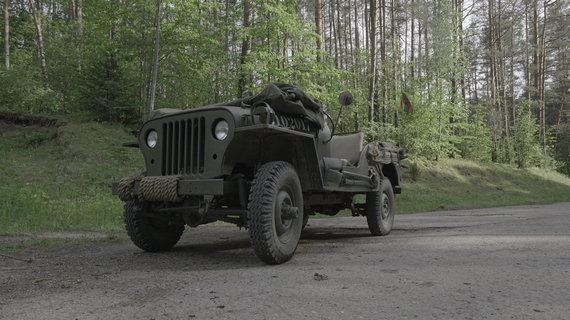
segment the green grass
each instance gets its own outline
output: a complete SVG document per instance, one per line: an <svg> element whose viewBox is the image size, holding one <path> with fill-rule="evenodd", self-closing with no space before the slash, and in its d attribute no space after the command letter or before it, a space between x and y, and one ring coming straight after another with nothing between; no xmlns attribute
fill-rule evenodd
<svg viewBox="0 0 570 320"><path fill-rule="evenodd" d="M28 128L0 125L0 234L35 233L53 231L92 231L113 232L123 230L122 219L122 205L118 198L111 195L111 183L129 174L143 171L143 161L138 149L121 147L121 143L135 139L128 131L118 124L103 124L76 118L61 118L65 124L57 128ZM480 163L462 160L443 160L436 162L414 159L415 169L406 171L403 193L396 198L399 213L452 209L561 202L570 201L570 179L555 172L533 168L521 170L507 165Z"/></svg>
<svg viewBox="0 0 570 320"><path fill-rule="evenodd" d="M122 230L121 221L122 206L120 201L111 194L111 183L128 174L142 171L142 157L137 149L121 147L121 143L134 140L134 137L118 124L102 124L85 120L69 119L61 119L65 124L57 128L15 128L4 125L0 128L0 182L0 234L15 234L29 232L83 230L96 231L115 231Z"/></svg>
<svg viewBox="0 0 570 320"><path fill-rule="evenodd" d="M518 169L508 165L488 163L479 163L465 160L448 159L435 162L420 160L412 161L418 168L415 181L411 179L409 172L404 175L405 179L403 193L397 197L398 212L402 213L454 209L479 208L510 205L543 204L558 202L570 202L570 179L554 171L535 168L525 169Z"/></svg>

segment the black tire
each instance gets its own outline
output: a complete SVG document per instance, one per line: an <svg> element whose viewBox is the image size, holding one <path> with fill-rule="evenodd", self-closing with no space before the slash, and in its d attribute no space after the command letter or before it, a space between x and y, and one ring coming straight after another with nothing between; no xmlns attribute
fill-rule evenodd
<svg viewBox="0 0 570 320"><path fill-rule="evenodd" d="M391 183L388 179L383 179L380 186L380 190L376 192L368 192L366 195L366 213L369 230L375 236L383 236L387 235L391 232L394 221L395 209L395 198Z"/></svg>
<svg viewBox="0 0 570 320"><path fill-rule="evenodd" d="M303 195L299 179L295 169L287 162L276 161L267 163L259 168L252 183L249 196L248 211L250 241L257 256L263 261L269 264L278 264L283 263L291 259L297 247L302 229L303 217Z"/></svg>
<svg viewBox="0 0 570 320"><path fill-rule="evenodd" d="M135 201L126 201L124 207L124 220L126 229L130 238L135 245L145 251L152 252L164 251L173 247L179 240L185 228L184 224L176 223L172 223L166 220L162 220L135 213Z"/></svg>
<svg viewBox="0 0 570 320"><path fill-rule="evenodd" d="M303 218L302 229L303 231L306 227L308 223L309 219L309 215L308 213L304 213Z"/></svg>

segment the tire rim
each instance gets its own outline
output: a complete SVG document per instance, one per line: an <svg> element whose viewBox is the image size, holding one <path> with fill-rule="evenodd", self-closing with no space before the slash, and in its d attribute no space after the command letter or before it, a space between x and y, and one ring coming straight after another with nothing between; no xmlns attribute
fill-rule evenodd
<svg viewBox="0 0 570 320"><path fill-rule="evenodd" d="M384 193L382 193L381 204L381 212L382 220L387 220L390 215L390 201L388 196Z"/></svg>
<svg viewBox="0 0 570 320"><path fill-rule="evenodd" d="M295 224L296 219L298 219L298 213L296 217L291 217L291 210L296 209L294 198L292 198L290 192L287 190L280 190L276 196L275 215L275 230L280 241L283 242L288 242Z"/></svg>

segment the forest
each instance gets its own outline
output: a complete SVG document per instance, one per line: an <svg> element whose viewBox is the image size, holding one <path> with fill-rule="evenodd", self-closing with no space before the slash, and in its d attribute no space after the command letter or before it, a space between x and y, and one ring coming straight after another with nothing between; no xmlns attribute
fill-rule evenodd
<svg viewBox="0 0 570 320"><path fill-rule="evenodd" d="M0 111L37 115L89 114L94 120L134 125L144 120L151 110L158 108L192 108L258 93L269 82L295 83L321 101L329 112L336 115L340 107L336 97L346 89L355 95L355 104L344 110L340 125L341 132L364 131L368 140L379 139L393 141L413 155L429 159L458 158L512 164L520 168L539 166L570 173L570 2L561 0L398 0L85 0L3 0L3 46L0 71Z"/></svg>

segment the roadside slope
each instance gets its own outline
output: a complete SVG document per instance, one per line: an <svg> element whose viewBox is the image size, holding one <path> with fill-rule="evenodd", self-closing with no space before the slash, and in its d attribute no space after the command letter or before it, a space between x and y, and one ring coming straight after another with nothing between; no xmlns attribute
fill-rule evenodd
<svg viewBox="0 0 570 320"><path fill-rule="evenodd" d="M121 143L135 139L129 132L117 124L102 124L96 122L65 118L59 120L58 126L43 127L37 126L22 127L0 121L0 182L0 234L12 234L32 232L77 230L110 231L122 230L121 203L110 194L111 182L131 173L142 170L142 158L137 149L121 147Z"/></svg>
<svg viewBox="0 0 570 320"><path fill-rule="evenodd" d="M509 165L492 163L479 163L467 160L451 159L446 159L435 162L425 161L416 161L415 180L411 178L411 170L405 173L404 191L398 198L398 212L416 212L440 210L479 208L514 205L543 204L570 201L570 178L554 171L537 168L519 169Z"/></svg>

